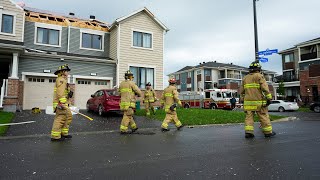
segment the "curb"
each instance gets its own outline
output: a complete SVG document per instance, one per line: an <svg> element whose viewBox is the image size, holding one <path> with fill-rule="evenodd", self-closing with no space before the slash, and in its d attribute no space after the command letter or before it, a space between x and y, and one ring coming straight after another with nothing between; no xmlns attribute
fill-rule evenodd
<svg viewBox="0 0 320 180"><path fill-rule="evenodd" d="M184 127L191 128L198 128L205 127L220 126L225 126L240 125L244 125L244 123L228 123L224 124L215 124L199 125L194 125L186 126ZM271 123L284 122L292 121L297 120L299 119L296 117L288 117L286 118L282 118L277 120L271 121ZM253 122L256 123L260 123L258 122Z"/></svg>

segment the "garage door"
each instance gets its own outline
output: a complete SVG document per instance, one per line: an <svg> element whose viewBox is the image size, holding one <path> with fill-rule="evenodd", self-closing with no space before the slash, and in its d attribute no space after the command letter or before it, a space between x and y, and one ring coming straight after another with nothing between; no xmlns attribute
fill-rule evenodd
<svg viewBox="0 0 320 180"><path fill-rule="evenodd" d="M28 110L33 108L34 107L38 107L41 109L46 109L47 106L52 106L53 98L53 91L55 82L55 78L39 77L37 77L27 76L25 80L24 87L24 92L23 109Z"/></svg>
<svg viewBox="0 0 320 180"><path fill-rule="evenodd" d="M110 89L110 80L94 80L82 79L78 79L76 80L75 91L75 106L81 109L85 109L87 100L91 97L91 94L94 94L97 90L104 89Z"/></svg>

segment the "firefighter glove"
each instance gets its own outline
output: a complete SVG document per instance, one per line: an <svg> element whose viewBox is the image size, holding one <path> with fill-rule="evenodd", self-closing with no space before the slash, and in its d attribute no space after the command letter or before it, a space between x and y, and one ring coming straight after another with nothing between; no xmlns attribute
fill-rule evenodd
<svg viewBox="0 0 320 180"><path fill-rule="evenodd" d="M174 111L177 106L177 104L175 103L171 105L170 108L171 111Z"/></svg>
<svg viewBox="0 0 320 180"><path fill-rule="evenodd" d="M68 96L68 98L72 98L73 96L73 91L69 91Z"/></svg>

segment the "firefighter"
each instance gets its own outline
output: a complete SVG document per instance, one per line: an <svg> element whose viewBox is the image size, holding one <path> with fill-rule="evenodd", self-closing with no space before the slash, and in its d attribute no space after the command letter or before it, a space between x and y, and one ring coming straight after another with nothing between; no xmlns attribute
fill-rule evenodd
<svg viewBox="0 0 320 180"><path fill-rule="evenodd" d="M176 104L177 102L179 106L182 106L181 102L178 97L178 92L175 86L176 80L173 78L169 80L169 85L166 89L165 87L161 100L161 103L162 107L164 106L166 114L166 116L161 126L163 132L169 131L168 127L168 123L174 121L175 125L177 128L177 130L180 130L183 126L181 122L179 120L177 116L176 109Z"/></svg>
<svg viewBox="0 0 320 180"><path fill-rule="evenodd" d="M154 114L155 114L155 110L153 104L153 103L158 100L157 99L154 91L151 86L151 84L149 81L146 85L146 90L144 94L144 99L143 101L145 105L146 115L149 116L150 114L150 108L152 112Z"/></svg>
<svg viewBox="0 0 320 180"><path fill-rule="evenodd" d="M127 134L128 132L128 126L130 125L133 134L138 128L134 120L133 121L133 116L136 103L135 95L137 95L140 97L142 93L135 83L133 81L134 76L130 70L129 70L125 72L125 81L120 82L119 91L121 96L120 107L120 108L123 112L123 118L120 127L120 133L123 134Z"/></svg>
<svg viewBox="0 0 320 180"><path fill-rule="evenodd" d="M51 133L51 141L62 141L66 138L72 138L72 137L69 133L69 127L72 121L72 114L70 109L69 108L69 98L71 98L73 93L72 92L67 82L68 75L71 70L67 64L64 65L60 66L56 72L53 74L58 75L58 76L55 83L53 101L53 109L56 114L55 117Z"/></svg>
<svg viewBox="0 0 320 180"><path fill-rule="evenodd" d="M255 61L250 64L249 69L249 74L244 77L242 85L241 95L244 100L244 110L246 114L245 123L245 138L254 138L254 113L256 112L260 120L262 127L263 132L265 137L271 137L277 134L272 130L272 126L269 117L268 110L268 106L272 100L272 96L269 90L268 85L264 77L261 73L261 65Z"/></svg>

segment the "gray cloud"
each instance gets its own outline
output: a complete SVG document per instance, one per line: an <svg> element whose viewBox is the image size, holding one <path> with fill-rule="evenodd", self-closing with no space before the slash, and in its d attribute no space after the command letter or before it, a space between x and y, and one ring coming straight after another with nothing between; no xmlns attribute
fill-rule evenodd
<svg viewBox="0 0 320 180"><path fill-rule="evenodd" d="M171 73L187 65L195 65L203 61L215 60L228 63L232 62L238 65L247 66L254 58L253 12L252 5L252 0L201 0L197 1L191 0L120 0L116 1L94 0L89 1L79 0L64 0L46 1L26 0L24 1L28 6L63 13L75 12L79 17L89 17L89 15L94 15L99 19L111 23L117 18L128 14L145 6L153 12L163 23L167 25L170 29L165 38L165 74ZM295 1L289 0L261 0L257 2L257 10L259 41L259 46L260 50L271 49L276 48L280 50L287 49L300 42L318 37L320 36L319 29L320 25L318 9L320 6L320 1L316 0ZM281 57L277 55L268 56L270 62L262 64L264 69L272 70L281 74Z"/></svg>

